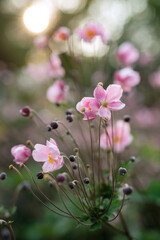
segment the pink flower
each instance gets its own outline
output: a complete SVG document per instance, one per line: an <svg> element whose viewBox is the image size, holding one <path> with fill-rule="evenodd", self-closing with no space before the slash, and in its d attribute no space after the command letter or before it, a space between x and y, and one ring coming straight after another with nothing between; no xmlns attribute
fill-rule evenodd
<svg viewBox="0 0 160 240"><path fill-rule="evenodd" d="M63 158L64 157L60 156L60 152L57 145L56 141L51 138L50 137L50 141L46 141L46 145L38 144L35 145L35 149L32 153L33 159L38 162L44 162L42 168L44 172L52 172L61 168L62 168L64 163Z"/></svg>
<svg viewBox="0 0 160 240"><path fill-rule="evenodd" d="M149 81L152 87L156 88L160 88L160 71L156 71L158 72L155 72L149 77Z"/></svg>
<svg viewBox="0 0 160 240"><path fill-rule="evenodd" d="M132 87L133 87L139 84L140 80L140 76L138 72L135 71L129 67L127 67L122 69L118 71L117 70L114 76L114 83L121 85L122 89L127 92L131 91Z"/></svg>
<svg viewBox="0 0 160 240"><path fill-rule="evenodd" d="M139 53L137 49L130 43L128 42L124 42L124 43L120 45L118 49L116 55L117 53L117 57L122 64L125 65L130 65L137 61L139 57Z"/></svg>
<svg viewBox="0 0 160 240"><path fill-rule="evenodd" d="M13 161L18 164L25 163L31 155L31 150L24 145L18 145L11 148L11 153L14 157L14 160Z"/></svg>
<svg viewBox="0 0 160 240"><path fill-rule="evenodd" d="M49 66L48 68L48 63L44 63L36 64L33 63L29 64L26 68L27 73L28 73L32 79L39 82L44 82L42 81L48 80L49 76L48 74Z"/></svg>
<svg viewBox="0 0 160 240"><path fill-rule="evenodd" d="M97 23L90 21L92 22L90 22L83 28L78 29L77 32L80 38L87 42L90 42L95 38L93 37L100 36L103 43L105 44L107 42L108 38L108 37L105 32L104 28L101 24L97 24Z"/></svg>
<svg viewBox="0 0 160 240"><path fill-rule="evenodd" d="M56 102L62 102L66 98L69 88L65 83L63 80L56 80L53 85L48 88L47 93L47 99L51 102L55 103Z"/></svg>
<svg viewBox="0 0 160 240"><path fill-rule="evenodd" d="M110 142L112 147L113 144L114 146L114 150L118 153L124 151L125 148L129 145L130 145L133 139L132 135L130 133L130 127L129 123L125 122L121 120L118 120L113 128L113 141L112 138L112 128L110 125L107 130L110 140L109 142L108 136L104 132L101 136L100 142L101 148L105 149L108 147L110 147Z"/></svg>
<svg viewBox="0 0 160 240"><path fill-rule="evenodd" d="M43 35L39 36L34 39L34 43L37 48L42 49L46 47L48 40L47 36Z"/></svg>
<svg viewBox="0 0 160 240"><path fill-rule="evenodd" d="M78 104L77 102L76 108L80 113L84 114L84 118L82 119L87 120L92 120L96 118L98 112L99 106L99 105L96 99L94 98L88 97L84 97Z"/></svg>
<svg viewBox="0 0 160 240"><path fill-rule="evenodd" d="M62 66L61 60L60 60L59 56L53 53L51 55L49 66L49 75L54 78L61 77L63 77L65 73L65 71L63 67Z"/></svg>
<svg viewBox="0 0 160 240"><path fill-rule="evenodd" d="M98 115L104 119L105 120L110 120L111 116L111 112L109 111L115 111L120 110L125 107L125 104L120 101L120 99L122 96L123 91L120 85L114 84L112 84L108 86L106 90L104 90L104 88L102 86L98 85L94 91L94 96L97 101L99 105Z"/></svg>
<svg viewBox="0 0 160 240"><path fill-rule="evenodd" d="M68 39L70 35L70 30L66 27L60 27L55 33L53 37L55 40L62 40L63 41Z"/></svg>

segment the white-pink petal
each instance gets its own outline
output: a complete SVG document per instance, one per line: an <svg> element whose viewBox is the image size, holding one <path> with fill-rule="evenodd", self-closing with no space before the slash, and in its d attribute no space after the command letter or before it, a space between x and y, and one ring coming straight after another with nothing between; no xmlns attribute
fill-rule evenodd
<svg viewBox="0 0 160 240"><path fill-rule="evenodd" d="M123 90L121 86L117 84L112 84L108 86L106 90L107 94L106 95L106 101L109 103L113 101L117 101L120 100L121 96L122 97Z"/></svg>

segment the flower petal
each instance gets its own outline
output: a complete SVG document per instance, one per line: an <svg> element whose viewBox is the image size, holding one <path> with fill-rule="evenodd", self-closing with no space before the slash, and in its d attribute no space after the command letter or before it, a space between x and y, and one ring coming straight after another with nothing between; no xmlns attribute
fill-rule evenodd
<svg viewBox="0 0 160 240"><path fill-rule="evenodd" d="M43 162L48 160L49 148L47 146L40 144L36 144L35 146L35 150L33 150L32 155L34 160L38 162Z"/></svg>
<svg viewBox="0 0 160 240"><path fill-rule="evenodd" d="M110 120L111 116L111 113L109 109L105 107L101 106L98 112L98 115L104 119L105 120Z"/></svg>
<svg viewBox="0 0 160 240"><path fill-rule="evenodd" d="M113 111L115 111L123 109L125 106L125 104L120 101L114 101L116 102L112 102L108 104L108 108Z"/></svg>
<svg viewBox="0 0 160 240"><path fill-rule="evenodd" d="M105 100L106 92L102 86L98 85L95 89L94 92L94 97L98 100L96 101L101 102Z"/></svg>
<svg viewBox="0 0 160 240"><path fill-rule="evenodd" d="M122 96L123 90L121 86L116 84L112 84L110 85L109 85L106 91L107 92L106 95L106 101L109 103L113 101L118 101Z"/></svg>

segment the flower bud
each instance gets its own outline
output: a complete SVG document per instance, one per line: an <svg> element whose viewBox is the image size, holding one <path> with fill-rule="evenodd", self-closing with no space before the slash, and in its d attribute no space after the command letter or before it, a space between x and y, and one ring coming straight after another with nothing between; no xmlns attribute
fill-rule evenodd
<svg viewBox="0 0 160 240"><path fill-rule="evenodd" d="M29 182L25 181L21 184L21 189L25 191L29 189L30 187L30 186Z"/></svg>
<svg viewBox="0 0 160 240"><path fill-rule="evenodd" d="M69 182L68 185L70 189L73 189L74 188L74 184L71 182Z"/></svg>
<svg viewBox="0 0 160 240"><path fill-rule="evenodd" d="M132 187L127 185L127 187L126 185L123 189L123 193L126 195L128 195L132 194L133 190L133 188Z"/></svg>
<svg viewBox="0 0 160 240"><path fill-rule="evenodd" d="M57 102L54 104L58 107L61 105L59 104L61 103Z"/></svg>
<svg viewBox="0 0 160 240"><path fill-rule="evenodd" d="M72 122L73 121L73 117L71 115L67 115L66 119L68 122Z"/></svg>
<svg viewBox="0 0 160 240"><path fill-rule="evenodd" d="M82 112L85 112L85 107L83 107L79 110Z"/></svg>
<svg viewBox="0 0 160 240"><path fill-rule="evenodd" d="M66 113L66 115L72 115L72 114L71 110L67 110Z"/></svg>
<svg viewBox="0 0 160 240"><path fill-rule="evenodd" d="M75 161L75 156L74 155L70 155L69 158L70 161L73 162Z"/></svg>
<svg viewBox="0 0 160 240"><path fill-rule="evenodd" d="M13 164L9 165L9 170L12 170L13 169L13 165L11 165Z"/></svg>
<svg viewBox="0 0 160 240"><path fill-rule="evenodd" d="M43 175L44 176L42 172L38 172L40 173L37 173L37 178L39 179L43 179Z"/></svg>
<svg viewBox="0 0 160 240"><path fill-rule="evenodd" d="M66 181L66 177L64 173L61 173L56 176L56 180L58 184L62 184Z"/></svg>
<svg viewBox="0 0 160 240"><path fill-rule="evenodd" d="M0 175L0 179L3 180L5 180L7 176L5 172L2 172Z"/></svg>
<svg viewBox="0 0 160 240"><path fill-rule="evenodd" d="M70 135L70 131L66 131L66 135Z"/></svg>
<svg viewBox="0 0 160 240"><path fill-rule="evenodd" d="M50 179L48 183L49 187L53 187L54 185L53 181L51 180Z"/></svg>
<svg viewBox="0 0 160 240"><path fill-rule="evenodd" d="M131 162L135 162L136 161L136 157L135 156L131 156L130 159Z"/></svg>
<svg viewBox="0 0 160 240"><path fill-rule="evenodd" d="M21 109L20 110L20 114L25 117L28 117L30 114L30 108L27 106L26 106Z"/></svg>
<svg viewBox="0 0 160 240"><path fill-rule="evenodd" d="M103 83L101 82L99 82L98 85L103 87Z"/></svg>
<svg viewBox="0 0 160 240"><path fill-rule="evenodd" d="M90 123L90 127L93 128L95 127L95 124L94 123Z"/></svg>
<svg viewBox="0 0 160 240"><path fill-rule="evenodd" d="M46 129L49 133L52 129L51 126L48 125L46 128Z"/></svg>
<svg viewBox="0 0 160 240"><path fill-rule="evenodd" d="M124 176L127 172L126 168L124 168L120 167L119 170L119 175Z"/></svg>
<svg viewBox="0 0 160 240"><path fill-rule="evenodd" d="M72 167L75 171L78 167L78 164L77 163L73 163L72 166Z"/></svg>
<svg viewBox="0 0 160 240"><path fill-rule="evenodd" d="M57 121L54 121L50 123L51 128L53 129L57 129L58 128L58 124Z"/></svg>
<svg viewBox="0 0 160 240"><path fill-rule="evenodd" d="M86 184L90 184L88 183L90 182L88 177L85 177L84 179L84 183Z"/></svg>
<svg viewBox="0 0 160 240"><path fill-rule="evenodd" d="M131 119L129 115L125 115L123 118L125 122L130 122L130 118Z"/></svg>

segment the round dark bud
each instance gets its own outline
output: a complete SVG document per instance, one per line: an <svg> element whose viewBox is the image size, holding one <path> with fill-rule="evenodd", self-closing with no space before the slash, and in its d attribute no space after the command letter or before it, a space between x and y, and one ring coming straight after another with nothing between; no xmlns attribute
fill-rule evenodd
<svg viewBox="0 0 160 240"><path fill-rule="evenodd" d="M25 117L28 117L30 114L30 108L27 106L26 106L21 109L20 110L20 114Z"/></svg>
<svg viewBox="0 0 160 240"><path fill-rule="evenodd" d="M123 118L125 122L130 122L130 118L131 119L129 115L125 115Z"/></svg>
<svg viewBox="0 0 160 240"><path fill-rule="evenodd" d="M73 163L72 166L72 167L75 171L78 167L78 164L77 163Z"/></svg>
<svg viewBox="0 0 160 240"><path fill-rule="evenodd" d="M90 182L88 177L85 177L84 179L84 183L86 184L90 184L88 183Z"/></svg>
<svg viewBox="0 0 160 240"><path fill-rule="evenodd" d="M104 121L103 126L102 124L103 128L109 127L107 126L109 125L108 121Z"/></svg>
<svg viewBox="0 0 160 240"><path fill-rule="evenodd" d="M70 131L66 131L66 135L70 135Z"/></svg>
<svg viewBox="0 0 160 240"><path fill-rule="evenodd" d="M72 122L73 121L73 117L71 115L67 115L66 119L68 122Z"/></svg>
<svg viewBox="0 0 160 240"><path fill-rule="evenodd" d="M50 123L51 128L53 129L57 129L58 128L58 124L57 121L54 121Z"/></svg>
<svg viewBox="0 0 160 240"><path fill-rule="evenodd" d="M59 104L61 103L57 102L54 104L58 107L61 105Z"/></svg>
<svg viewBox="0 0 160 240"><path fill-rule="evenodd" d="M63 174L59 174L56 176L56 180L58 184L62 184L66 181L66 177L65 174L61 173Z"/></svg>
<svg viewBox="0 0 160 240"><path fill-rule="evenodd" d="M5 172L2 172L0 175L0 179L3 180L5 180L7 176Z"/></svg>
<svg viewBox="0 0 160 240"><path fill-rule="evenodd" d="M3 228L1 232L1 235L4 240L10 240L10 232L8 228Z"/></svg>
<svg viewBox="0 0 160 240"><path fill-rule="evenodd" d="M66 115L72 115L72 114L71 110L67 110L66 113Z"/></svg>
<svg viewBox="0 0 160 240"><path fill-rule="evenodd" d="M94 123L90 123L90 127L93 128L95 127L95 124Z"/></svg>
<svg viewBox="0 0 160 240"><path fill-rule="evenodd" d="M43 174L44 173L40 172L38 173L37 174L37 178L39 179L43 179Z"/></svg>
<svg viewBox="0 0 160 240"><path fill-rule="evenodd" d="M73 162L75 161L75 156L74 155L70 155L69 158L70 161Z"/></svg>
<svg viewBox="0 0 160 240"><path fill-rule="evenodd" d="M52 129L51 126L48 125L46 128L46 129L49 133Z"/></svg>
<svg viewBox="0 0 160 240"><path fill-rule="evenodd" d="M133 188L129 186L123 188L123 192L125 195L129 195L132 194L133 190Z"/></svg>
<svg viewBox="0 0 160 240"><path fill-rule="evenodd" d="M53 187L54 184L53 181L49 180L48 184L50 186L48 187Z"/></svg>
<svg viewBox="0 0 160 240"><path fill-rule="evenodd" d="M24 190L25 191L29 189L30 187L30 186L29 182L25 181L21 184L21 190Z"/></svg>
<svg viewBox="0 0 160 240"><path fill-rule="evenodd" d="M135 162L136 161L136 157L135 156L131 156L130 159L131 162Z"/></svg>
<svg viewBox="0 0 160 240"><path fill-rule="evenodd" d="M69 182L68 185L70 189L73 189L74 188L74 184L71 182Z"/></svg>
<svg viewBox="0 0 160 240"><path fill-rule="evenodd" d="M124 168L120 167L119 170L119 175L124 176L127 172L126 168Z"/></svg>

